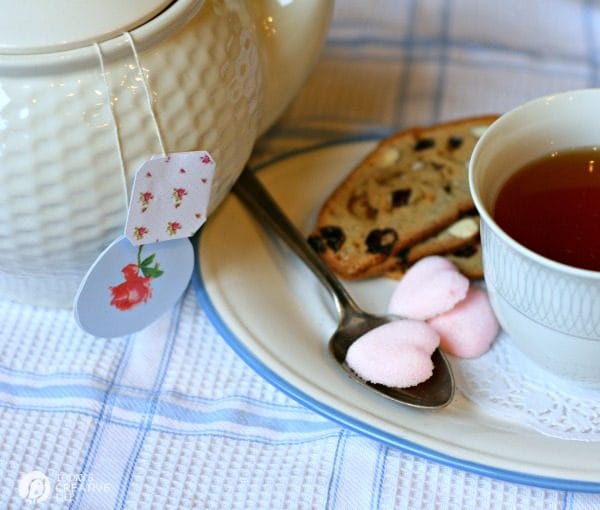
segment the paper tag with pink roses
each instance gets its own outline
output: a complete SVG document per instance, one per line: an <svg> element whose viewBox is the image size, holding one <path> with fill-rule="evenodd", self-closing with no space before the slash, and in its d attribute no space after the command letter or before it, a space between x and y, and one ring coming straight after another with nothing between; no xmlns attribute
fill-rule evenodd
<svg viewBox="0 0 600 510"><path fill-rule="evenodd" d="M134 246L192 236L205 221L215 164L210 154L204 151L195 151L155 157L145 162L136 173L131 193L131 197L125 229L125 235Z"/></svg>
<svg viewBox="0 0 600 510"><path fill-rule="evenodd" d="M102 337L120 336L133 333L147 326L175 304L188 286L194 266L193 248L188 238L194 234L206 220L215 163L207 151L196 151L155 156L143 163L135 175L124 233L104 250L91 267L81 283L74 304L74 315L79 326L92 335Z"/></svg>

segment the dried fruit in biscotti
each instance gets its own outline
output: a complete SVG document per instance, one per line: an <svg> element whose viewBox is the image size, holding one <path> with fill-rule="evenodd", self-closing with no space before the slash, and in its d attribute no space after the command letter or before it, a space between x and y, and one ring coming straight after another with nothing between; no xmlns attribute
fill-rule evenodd
<svg viewBox="0 0 600 510"><path fill-rule="evenodd" d="M458 120L425 128L416 128L401 132L382 141L350 174L330 196L320 210L315 228L310 237L312 244L326 263L341 277L350 279L380 275L394 269L398 258L407 257L411 249L418 250L414 260L430 254L446 252L472 242L473 238L457 244L440 246L439 250L431 243L418 247L419 243L431 238L474 208L468 187L467 176L468 161L476 141L496 115ZM329 242L326 234L330 231L336 232L335 242ZM417 253L425 248L422 256Z"/></svg>
<svg viewBox="0 0 600 510"><path fill-rule="evenodd" d="M481 248L480 242L464 247L451 253L446 255L446 258L455 264L463 274L471 279L479 279L483 278L483 268Z"/></svg>

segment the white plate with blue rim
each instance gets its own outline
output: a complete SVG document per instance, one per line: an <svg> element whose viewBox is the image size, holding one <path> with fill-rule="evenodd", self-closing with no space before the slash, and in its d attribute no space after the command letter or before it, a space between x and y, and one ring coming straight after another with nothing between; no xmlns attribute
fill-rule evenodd
<svg viewBox="0 0 600 510"><path fill-rule="evenodd" d="M508 481L555 489L600 493L600 443L561 440L543 435L521 425L491 416L459 394L447 408L435 411L424 411L402 406L380 396L353 381L336 365L327 352L327 342L336 325L336 313L329 296L316 279L286 247L257 224L234 195L230 195L204 227L199 238L194 283L201 305L215 326L232 348L265 379L305 406L348 428L405 451L449 466ZM291 154L263 166L258 173L260 179L295 224L308 234L320 206L328 195L347 174L375 145L374 141L366 140L337 144ZM393 280L379 278L345 284L358 303L371 312L383 311L395 284Z"/></svg>

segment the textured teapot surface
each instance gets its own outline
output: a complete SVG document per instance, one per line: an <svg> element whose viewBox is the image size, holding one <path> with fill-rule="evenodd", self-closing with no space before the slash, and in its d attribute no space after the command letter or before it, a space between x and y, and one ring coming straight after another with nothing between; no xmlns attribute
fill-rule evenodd
<svg viewBox="0 0 600 510"><path fill-rule="evenodd" d="M209 214L228 192L248 158L257 137L272 123L298 90L319 53L331 12L331 2L312 0L248 2L229 0L177 0L159 15L127 34L61 52L29 54L0 52L0 185L4 191L0 203L0 295L4 298L56 306L69 306L84 272L104 248L122 232L132 176L143 161L165 148L167 152L208 150L217 163L209 207Z"/></svg>

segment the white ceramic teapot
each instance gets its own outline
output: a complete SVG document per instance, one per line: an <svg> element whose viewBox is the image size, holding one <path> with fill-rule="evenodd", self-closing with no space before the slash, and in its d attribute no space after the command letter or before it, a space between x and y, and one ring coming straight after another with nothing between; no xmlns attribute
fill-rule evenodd
<svg viewBox="0 0 600 510"><path fill-rule="evenodd" d="M99 253L124 230L128 188L139 165L152 154L207 149L217 163L208 212L224 198L248 159L255 140L274 121L297 92L319 54L330 18L333 0L55 0L51 2L0 0L0 217L0 298L53 306L70 306L80 279Z"/></svg>

